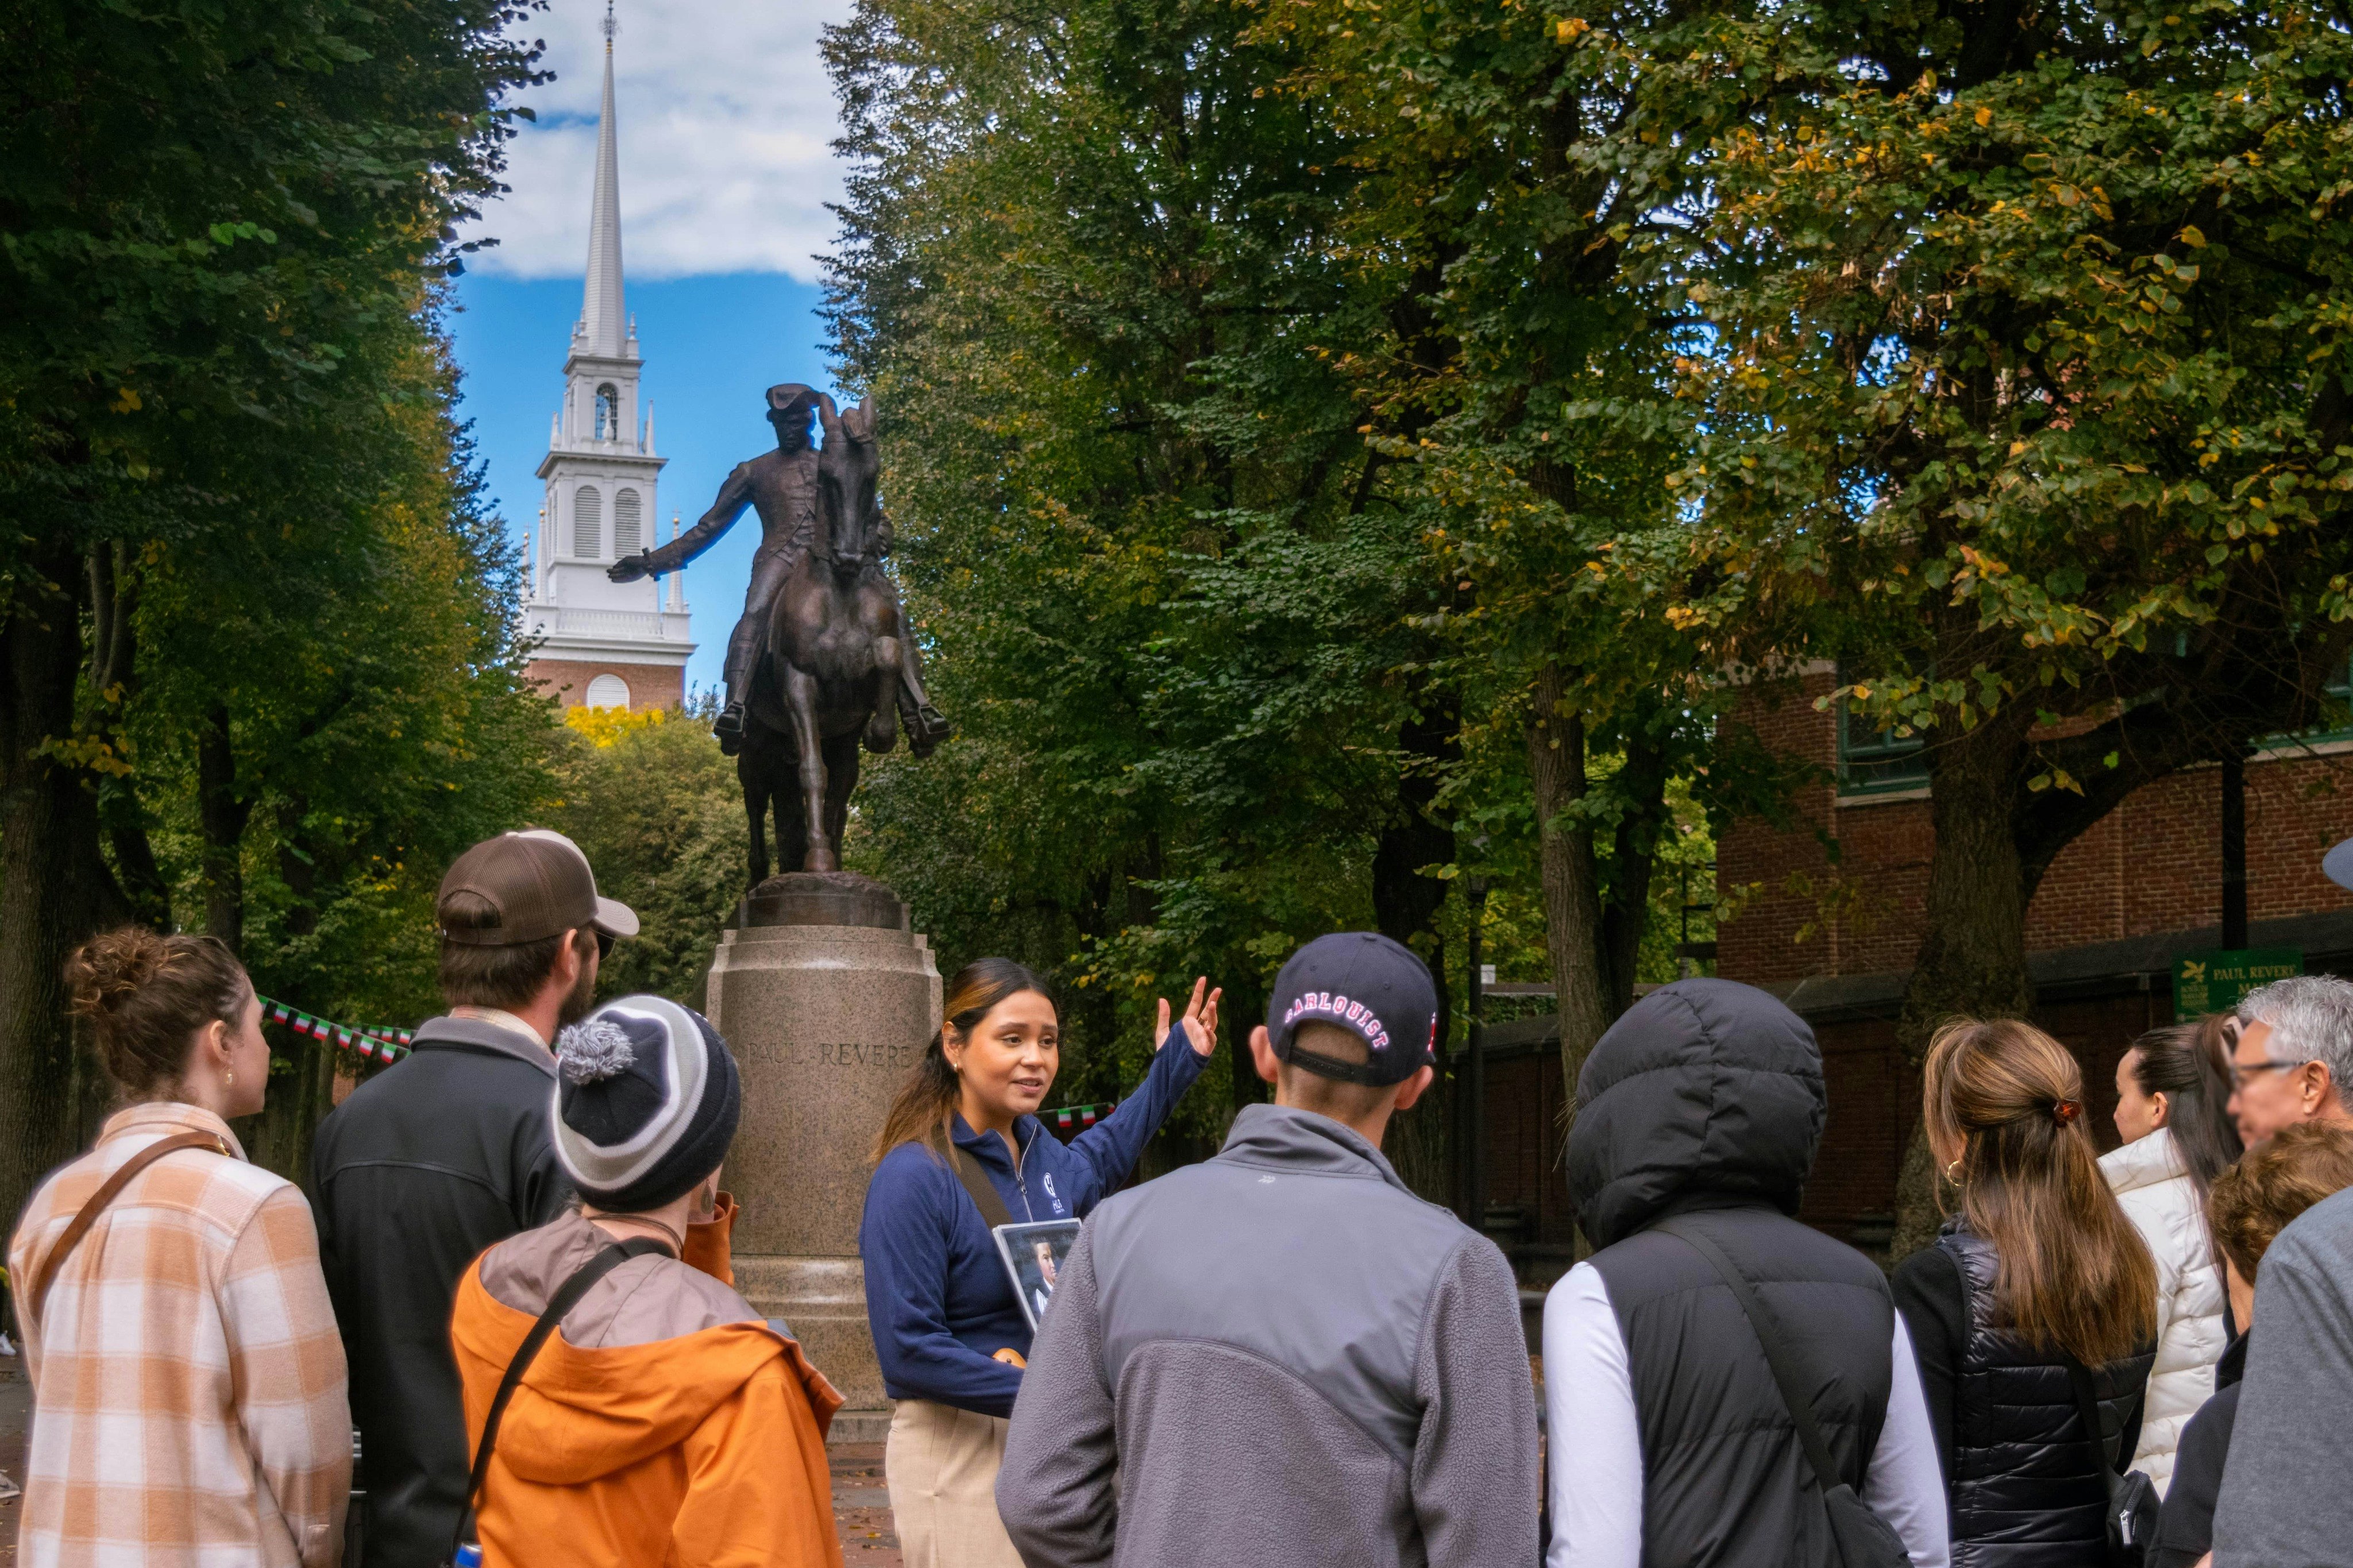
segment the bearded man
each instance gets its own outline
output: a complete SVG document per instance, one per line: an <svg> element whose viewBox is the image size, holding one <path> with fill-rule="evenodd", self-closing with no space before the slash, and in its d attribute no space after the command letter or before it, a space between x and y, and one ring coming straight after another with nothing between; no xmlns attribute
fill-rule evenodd
<svg viewBox="0 0 2353 1568"><path fill-rule="evenodd" d="M360 1485L366 1497L361 1568L429 1568L446 1555L464 1504L470 1465L459 1378L448 1335L457 1283L470 1263L493 1244L555 1219L575 1195L554 1149L550 1123L558 1030L590 1012L600 961L615 940L637 935L639 921L628 906L598 895L589 861L572 840L548 830L511 832L472 847L451 866L438 890L439 983L451 1010L417 1030L410 1057L362 1082L320 1126L313 1143L311 1187L322 1262L347 1356L353 1420L361 1433Z"/></svg>

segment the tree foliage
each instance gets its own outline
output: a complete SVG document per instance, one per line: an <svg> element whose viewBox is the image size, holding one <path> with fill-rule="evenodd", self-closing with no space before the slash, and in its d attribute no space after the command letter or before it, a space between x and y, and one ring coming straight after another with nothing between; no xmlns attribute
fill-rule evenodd
<svg viewBox="0 0 2353 1568"><path fill-rule="evenodd" d="M448 407L455 385L439 341L435 279L455 266L450 227L496 186L509 90L533 79L534 47L507 34L528 12L491 0L439 0L384 9L335 0L177 8L30 3L0 16L0 283L16 305L0 331L0 1206L67 1151L102 1096L75 1060L58 988L63 955L98 925L132 918L207 928L244 951L260 982L319 1010L413 1016L423 1001L427 900L444 858L484 825L509 826L545 794L546 704L521 690L509 637L515 572ZM259 1139L260 1153L288 1167L328 1092L317 1058L302 1057Z"/></svg>

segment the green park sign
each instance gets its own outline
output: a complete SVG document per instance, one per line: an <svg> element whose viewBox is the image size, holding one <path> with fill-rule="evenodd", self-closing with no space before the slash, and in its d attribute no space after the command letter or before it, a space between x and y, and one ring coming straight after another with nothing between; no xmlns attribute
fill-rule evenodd
<svg viewBox="0 0 2353 1568"><path fill-rule="evenodd" d="M2182 1020L2233 1007L2244 994L2273 980L2303 973L2303 950L2286 947L2255 950L2219 951L2177 958L2173 970L2174 1016Z"/></svg>

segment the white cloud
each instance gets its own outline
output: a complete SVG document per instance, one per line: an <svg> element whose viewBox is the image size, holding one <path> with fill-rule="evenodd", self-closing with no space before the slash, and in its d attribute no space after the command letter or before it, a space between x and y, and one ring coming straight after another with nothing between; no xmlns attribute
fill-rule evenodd
<svg viewBox="0 0 2353 1568"><path fill-rule="evenodd" d="M839 197L842 176L828 146L838 132L837 106L817 47L820 27L847 16L849 0L621 0L615 55L625 271L634 279L734 271L782 271L806 282L818 276L812 254L830 248L836 226L824 204ZM474 255L470 264L488 272L526 279L583 274L602 76L602 0L556 0L517 30L546 42L543 63L558 79L521 97L540 116L509 144L508 195L489 206L465 237L495 237L500 244Z"/></svg>

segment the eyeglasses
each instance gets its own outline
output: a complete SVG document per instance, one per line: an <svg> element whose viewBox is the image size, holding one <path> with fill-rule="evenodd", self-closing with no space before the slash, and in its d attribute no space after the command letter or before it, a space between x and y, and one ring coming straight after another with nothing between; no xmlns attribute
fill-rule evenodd
<svg viewBox="0 0 2353 1568"><path fill-rule="evenodd" d="M2266 1060L2262 1062L2242 1064L2234 1061L2231 1065L2231 1081L2234 1089L2243 1087L2248 1077L2262 1070L2292 1069L2306 1065L2306 1061L2288 1061Z"/></svg>

